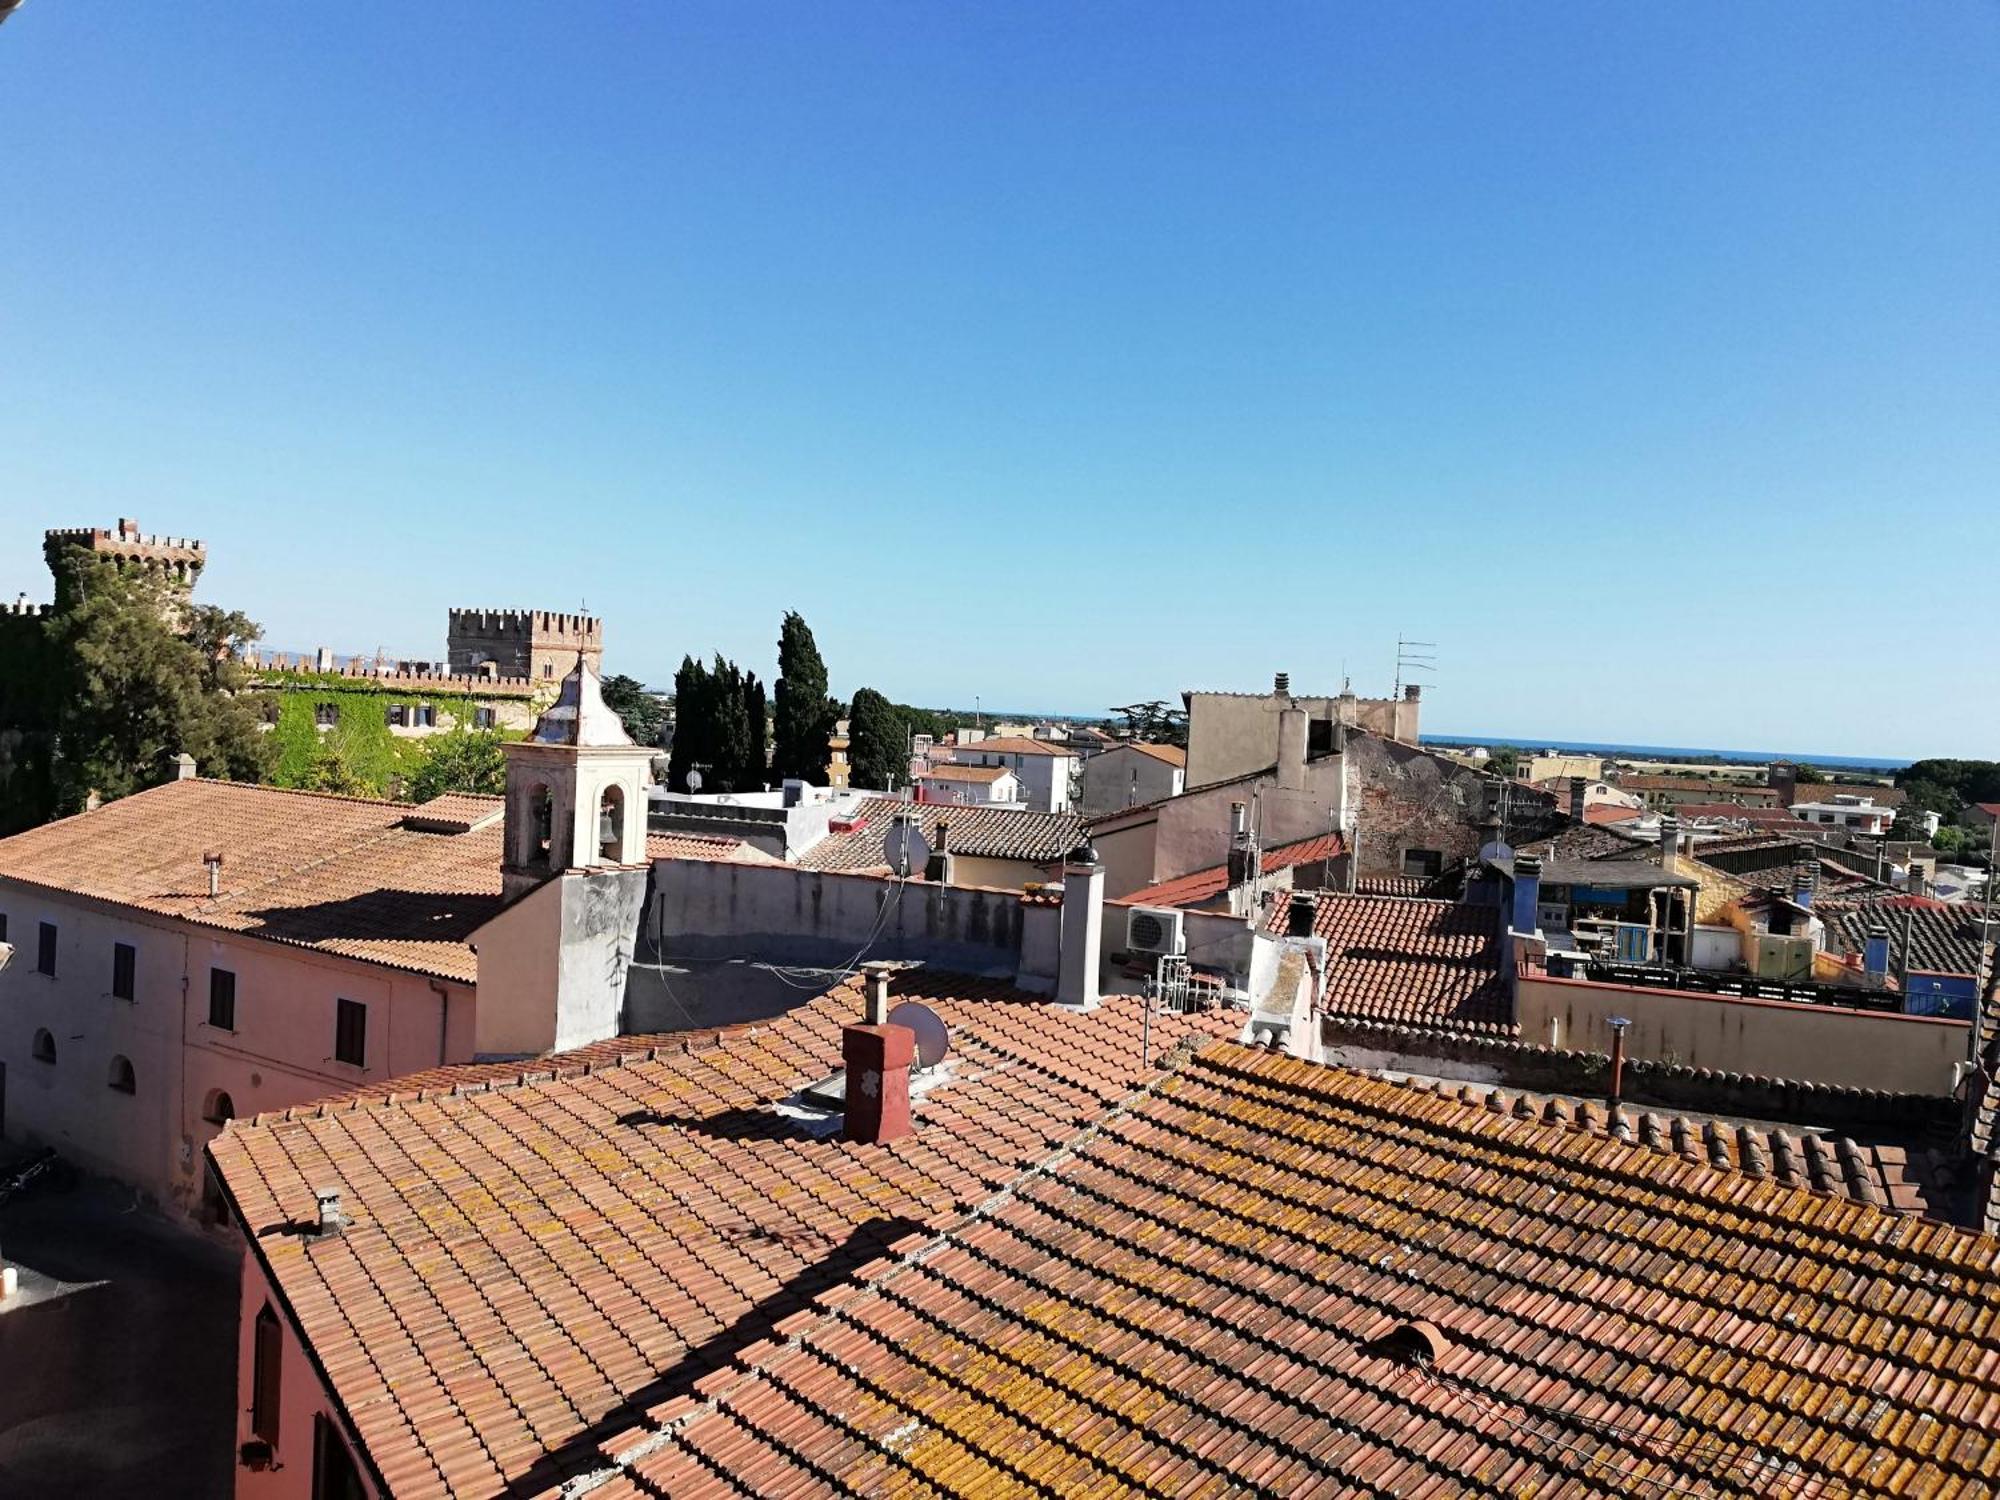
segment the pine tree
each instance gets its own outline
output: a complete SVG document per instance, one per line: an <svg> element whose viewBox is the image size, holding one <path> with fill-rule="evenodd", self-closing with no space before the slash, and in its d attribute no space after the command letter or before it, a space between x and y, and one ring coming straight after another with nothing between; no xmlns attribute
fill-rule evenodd
<svg viewBox="0 0 2000 1500"><path fill-rule="evenodd" d="M886 791L908 777L907 720L884 696L870 687L857 690L849 710L851 781L854 787Z"/></svg>
<svg viewBox="0 0 2000 1500"><path fill-rule="evenodd" d="M830 755L828 739L835 714L827 692L827 673L812 634L803 617L794 611L784 615L778 649L779 674L775 694L775 738L771 774L775 782L795 778L814 784L824 784Z"/></svg>

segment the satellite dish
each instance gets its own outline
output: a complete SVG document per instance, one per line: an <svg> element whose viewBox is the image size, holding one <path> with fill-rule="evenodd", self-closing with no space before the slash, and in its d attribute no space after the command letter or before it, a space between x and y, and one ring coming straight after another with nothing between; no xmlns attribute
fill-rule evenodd
<svg viewBox="0 0 2000 1500"><path fill-rule="evenodd" d="M703 782L702 774L696 769L690 769L686 774L685 781L690 794L698 793Z"/></svg>
<svg viewBox="0 0 2000 1500"><path fill-rule="evenodd" d="M928 866L932 850L913 821L898 819L892 823L885 836L884 851L887 864L899 875L921 875Z"/></svg>
<svg viewBox="0 0 2000 1500"><path fill-rule="evenodd" d="M887 1024L909 1028L915 1035L917 1064L919 1068L928 1070L942 1061L949 1051L949 1033L945 1022L930 1008L918 1002L906 1001L889 1012Z"/></svg>

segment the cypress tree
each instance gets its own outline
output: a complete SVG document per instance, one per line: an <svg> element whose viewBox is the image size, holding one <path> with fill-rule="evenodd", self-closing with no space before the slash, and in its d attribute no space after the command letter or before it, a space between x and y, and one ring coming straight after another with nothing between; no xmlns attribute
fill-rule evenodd
<svg viewBox="0 0 2000 1500"><path fill-rule="evenodd" d="M741 702L742 730L741 741L745 754L739 773L739 788L747 790L758 789L766 784L770 776L768 756L768 706L765 688L752 671L745 674Z"/></svg>
<svg viewBox="0 0 2000 1500"><path fill-rule="evenodd" d="M885 791L908 776L907 721L885 696L871 688L857 689L849 711L851 781L855 787Z"/></svg>
<svg viewBox="0 0 2000 1500"><path fill-rule="evenodd" d="M775 740L771 776L778 781L793 778L824 785L830 752L827 741L835 715L827 693L827 672L809 627L795 610L784 615L778 649L779 674L775 695Z"/></svg>

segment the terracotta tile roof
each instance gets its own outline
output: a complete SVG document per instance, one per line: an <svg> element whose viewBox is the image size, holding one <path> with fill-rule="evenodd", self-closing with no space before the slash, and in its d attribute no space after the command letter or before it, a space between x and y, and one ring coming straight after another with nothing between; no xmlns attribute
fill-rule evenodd
<svg viewBox="0 0 2000 1500"><path fill-rule="evenodd" d="M1672 809L1684 826L1698 820L1722 820L1746 823L1762 827L1781 828L1786 825L1798 825L1804 822L1785 807L1746 806L1721 802L1711 803L1685 802Z"/></svg>
<svg viewBox="0 0 2000 1500"><path fill-rule="evenodd" d="M1396 1084L1220 1043L973 1219L896 1245L857 1290L841 1287L660 1415L664 1426L633 1432L621 1471L594 1494L605 1500L673 1494L1265 1495L1738 1496L1987 1495L2000 1486L2000 1282L1993 1239L1574 1131L1425 1096Z"/></svg>
<svg viewBox="0 0 2000 1500"><path fill-rule="evenodd" d="M1650 1150L1702 1162L1722 1172L1736 1172L1945 1222L1956 1222L1957 1205L1939 1161L1924 1145L1892 1140L1857 1140L1824 1131L1705 1115L1663 1114L1644 1108L1622 1107L1615 1123L1604 1100L1514 1092L1481 1084L1405 1079L1409 1087L1518 1117L1606 1135L1622 1132L1621 1138Z"/></svg>
<svg viewBox="0 0 2000 1500"><path fill-rule="evenodd" d="M1070 756L1076 753L1066 745L1019 736L995 737L957 744L957 751L968 753L980 753L985 752L1028 755Z"/></svg>
<svg viewBox="0 0 2000 1500"><path fill-rule="evenodd" d="M1592 860L1643 857L1643 851L1658 847L1616 825L1582 824L1570 823L1548 837L1527 841L1515 846L1516 852L1534 854L1545 859Z"/></svg>
<svg viewBox="0 0 2000 1500"><path fill-rule="evenodd" d="M1142 1079L1140 1003L1127 996L1078 1015L993 983L907 970L897 978L898 995L928 1002L953 1030L949 1081L916 1097L917 1133L886 1147L810 1135L770 1107L840 1065L840 1026L861 1014L854 982L768 1024L682 1037L625 1039L567 1057L457 1069L385 1085L369 1097L231 1124L210 1148L220 1179L385 1483L398 1497L543 1492L623 1446L647 1412L686 1400L698 1381L859 1275L901 1237L962 1216L1102 1117ZM1235 1033L1241 1016L1214 1012L1151 1018L1154 1067L1185 1039ZM283 1231L311 1218L320 1185L338 1188L351 1228L322 1241Z"/></svg>
<svg viewBox="0 0 2000 1500"><path fill-rule="evenodd" d="M1042 864L1055 864L1081 841L1083 821L1076 815L997 807L947 806L920 804L885 797L865 799L856 810L856 820L848 832L832 833L806 851L796 863L806 868L824 870L867 870L885 866L883 839L898 812L910 812L928 840L939 820L949 824L951 849L956 853Z"/></svg>
<svg viewBox="0 0 2000 1500"><path fill-rule="evenodd" d="M918 779L923 780L954 781L990 784L1012 774L1008 768L972 766L947 762L930 766Z"/></svg>
<svg viewBox="0 0 2000 1500"><path fill-rule="evenodd" d="M1229 890L1227 864L1194 872L1135 891L1119 899L1123 904L1153 906L1192 906L1216 898ZM1321 862L1337 857L1345 845L1338 833L1330 833L1264 851L1260 861L1262 873L1267 875L1304 865Z"/></svg>
<svg viewBox="0 0 2000 1500"><path fill-rule="evenodd" d="M1644 810L1606 803L1586 804L1584 811L1584 822L1593 825L1606 825L1638 820L1645 816Z"/></svg>
<svg viewBox="0 0 2000 1500"><path fill-rule="evenodd" d="M1840 952L1863 953L1869 929L1879 923L1889 932L1891 971L1902 967L1906 945L1909 969L1938 974L1974 975L1980 973L1979 908L1975 905L1949 905L1920 897L1896 896L1881 900L1856 903L1816 900L1814 909L1827 927L1826 947ZM1993 938L2000 939L2000 924L1994 924Z"/></svg>
<svg viewBox="0 0 2000 1500"><path fill-rule="evenodd" d="M1187 755L1185 749L1181 747L1133 741L1126 744L1123 748L1129 748L1172 766L1184 769L1187 762Z"/></svg>
<svg viewBox="0 0 2000 1500"><path fill-rule="evenodd" d="M403 820L403 826L423 831L466 834L504 817L505 802L503 797L460 793L446 793L408 809Z"/></svg>
<svg viewBox="0 0 2000 1500"><path fill-rule="evenodd" d="M673 832L647 834L646 849L648 859L685 859L780 865L783 861L745 842L721 836Z"/></svg>
<svg viewBox="0 0 2000 1500"><path fill-rule="evenodd" d="M1500 973L1498 910L1494 907L1449 901L1323 892L1313 893L1316 910L1314 933L1328 942L1327 969L1322 1007L1327 1013L1419 1027L1512 1036L1514 1023L1510 992ZM1284 933L1290 920L1286 903L1278 903L1267 921L1267 932Z"/></svg>
<svg viewBox="0 0 2000 1500"><path fill-rule="evenodd" d="M1354 881L1355 893L1362 895L1405 897L1419 897L1431 894L1432 877L1410 876L1359 876Z"/></svg>
<svg viewBox="0 0 2000 1500"><path fill-rule="evenodd" d="M496 819L464 833L425 832L409 825L410 805L199 779L172 782L0 841L0 877L370 962L466 982L476 978L476 960L465 939L501 908L501 827ZM221 852L220 897L211 900L202 855ZM459 814L489 799L467 798L452 803Z"/></svg>
<svg viewBox="0 0 2000 1500"><path fill-rule="evenodd" d="M1645 774L1625 774L1616 778L1612 784L1622 791L1689 792L1710 791L1717 794L1717 801L1733 796L1743 796L1756 803L1769 804L1777 797L1776 790L1766 785L1697 777Z"/></svg>

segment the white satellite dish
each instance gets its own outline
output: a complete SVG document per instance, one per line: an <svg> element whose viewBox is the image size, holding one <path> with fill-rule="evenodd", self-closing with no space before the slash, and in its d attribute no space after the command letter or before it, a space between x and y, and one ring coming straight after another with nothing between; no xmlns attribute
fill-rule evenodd
<svg viewBox="0 0 2000 1500"><path fill-rule="evenodd" d="M691 794L699 792L703 782L702 774L696 769L690 769L686 774L685 780L688 791Z"/></svg>
<svg viewBox="0 0 2000 1500"><path fill-rule="evenodd" d="M898 819L892 822L885 836L884 849L886 861L890 868L899 875L921 876L927 868L933 851L913 821Z"/></svg>
<svg viewBox="0 0 2000 1500"><path fill-rule="evenodd" d="M918 1068L928 1070L941 1062L949 1051L949 1032L945 1022L927 1006L915 1001L906 1001L892 1009L887 1018L887 1024L909 1028L914 1033Z"/></svg>

